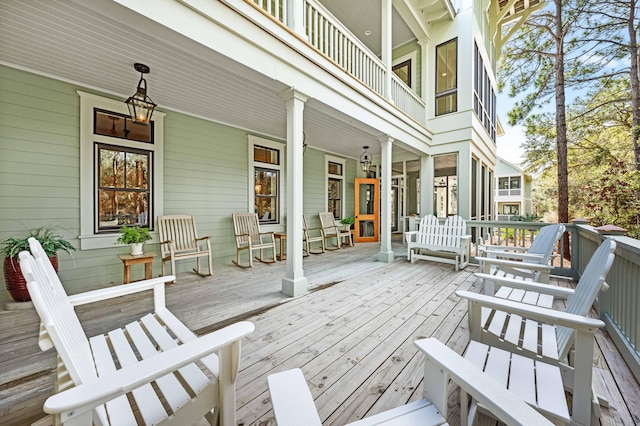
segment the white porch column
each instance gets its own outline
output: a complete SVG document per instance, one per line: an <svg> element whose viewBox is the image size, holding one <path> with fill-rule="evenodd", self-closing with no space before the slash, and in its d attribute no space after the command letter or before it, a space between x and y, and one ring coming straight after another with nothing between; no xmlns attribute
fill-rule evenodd
<svg viewBox="0 0 640 426"><path fill-rule="evenodd" d="M392 200L391 193L392 148L393 138L388 136L381 139L381 163L382 167L381 176L381 227L380 231L381 239L381 245L378 257L378 261L389 263L393 262L394 256L391 244L391 214L392 208L391 204Z"/></svg>
<svg viewBox="0 0 640 426"><path fill-rule="evenodd" d="M420 45L421 51L421 97L423 101L425 101L426 105L433 105L433 103L429 103L428 98L429 91L427 87L431 87L426 83L430 81L427 72L430 66L428 58L429 50L431 44L431 40L428 36L418 40L418 44ZM429 119L428 106L425 110L425 120Z"/></svg>
<svg viewBox="0 0 640 426"><path fill-rule="evenodd" d="M420 192L421 196L420 205L420 216L423 217L428 214L434 214L434 187L433 183L434 173L434 163L433 156L429 155L422 155L420 158L421 161L420 166Z"/></svg>
<svg viewBox="0 0 640 426"><path fill-rule="evenodd" d="M391 75L392 71L392 0L382 0L381 5L382 8L381 13L381 59L386 69L384 87L384 97L389 100L395 103L391 93L391 83L392 79Z"/></svg>
<svg viewBox="0 0 640 426"><path fill-rule="evenodd" d="M304 276L303 267L302 233L303 225L302 221L303 213L303 109L308 97L296 90L290 89L281 94L286 103L287 113L287 145L286 154L287 193L286 232L287 236L286 243L286 274L282 281L282 294L293 297L306 293L309 280Z"/></svg>

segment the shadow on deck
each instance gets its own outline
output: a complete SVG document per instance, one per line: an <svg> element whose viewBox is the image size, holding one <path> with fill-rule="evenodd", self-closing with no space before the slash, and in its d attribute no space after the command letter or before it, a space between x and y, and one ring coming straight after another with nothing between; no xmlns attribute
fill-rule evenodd
<svg viewBox="0 0 640 426"><path fill-rule="evenodd" d="M422 390L422 358L413 344L415 339L431 335L461 354L468 343L466 302L459 300L453 292L460 289L477 291L480 284L473 274L477 268L470 266L457 274L451 265L423 261L412 264L406 261L405 250L396 236L394 240L395 261L389 264L377 261L378 243L359 244L355 247L304 258L304 270L309 282L309 293L290 299L279 292L286 262L269 265L258 263L253 269L242 269L230 264L215 267L213 276L205 279L190 273L179 274L176 284L167 287L167 306L190 328L200 334L214 330L240 319L248 319L256 325L256 331L243 341L241 368L237 386L237 419L240 426L274 424L265 376L275 372L299 366L305 374L324 425L340 425L420 398ZM52 388L55 359L54 352L41 353L37 345L38 319L32 308L19 311L0 311L0 424L27 424L43 416L41 407ZM594 361L594 380L600 393L608 397L612 407L603 409L602 424L632 424L640 421L635 413L640 412L640 388L620 359L605 332L597 336L598 349ZM152 302L147 294L80 307L78 315L89 335L101 332L103 324L122 325L151 309ZM455 414L456 394L451 392L450 403ZM560 280L559 285L571 285L570 281Z"/></svg>

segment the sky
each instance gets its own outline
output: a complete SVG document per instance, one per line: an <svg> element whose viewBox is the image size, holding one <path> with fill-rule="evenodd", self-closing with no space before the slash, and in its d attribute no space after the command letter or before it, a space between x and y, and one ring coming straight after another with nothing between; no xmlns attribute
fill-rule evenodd
<svg viewBox="0 0 640 426"><path fill-rule="evenodd" d="M516 101L505 93L497 93L497 113L505 134L502 136L497 137L497 155L513 164L518 165L522 162L524 153L520 146L525 139L523 128L519 125L515 126L510 126L508 122L507 113Z"/></svg>

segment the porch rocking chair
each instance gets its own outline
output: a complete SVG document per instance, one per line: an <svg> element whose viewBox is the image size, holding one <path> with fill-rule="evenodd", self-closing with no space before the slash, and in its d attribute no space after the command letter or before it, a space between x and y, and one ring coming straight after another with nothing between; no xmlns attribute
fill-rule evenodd
<svg viewBox="0 0 640 426"><path fill-rule="evenodd" d="M275 238L272 232L262 232L260 229L258 215L255 213L235 213L232 215L236 242L237 256L236 261L233 261L236 265L244 268L253 267L253 251L258 250L260 256L255 258L264 263L277 263ZM249 266L245 266L240 263L240 253L246 250L248 253ZM265 260L263 253L264 249L271 250L272 256L270 260Z"/></svg>

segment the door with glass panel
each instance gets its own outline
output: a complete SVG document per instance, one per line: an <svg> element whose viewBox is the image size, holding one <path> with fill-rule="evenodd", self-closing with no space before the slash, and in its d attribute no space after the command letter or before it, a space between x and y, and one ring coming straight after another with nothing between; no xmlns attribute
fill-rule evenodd
<svg viewBox="0 0 640 426"><path fill-rule="evenodd" d="M355 179L355 205L354 242L377 242L379 231L379 183L378 179L365 178Z"/></svg>

